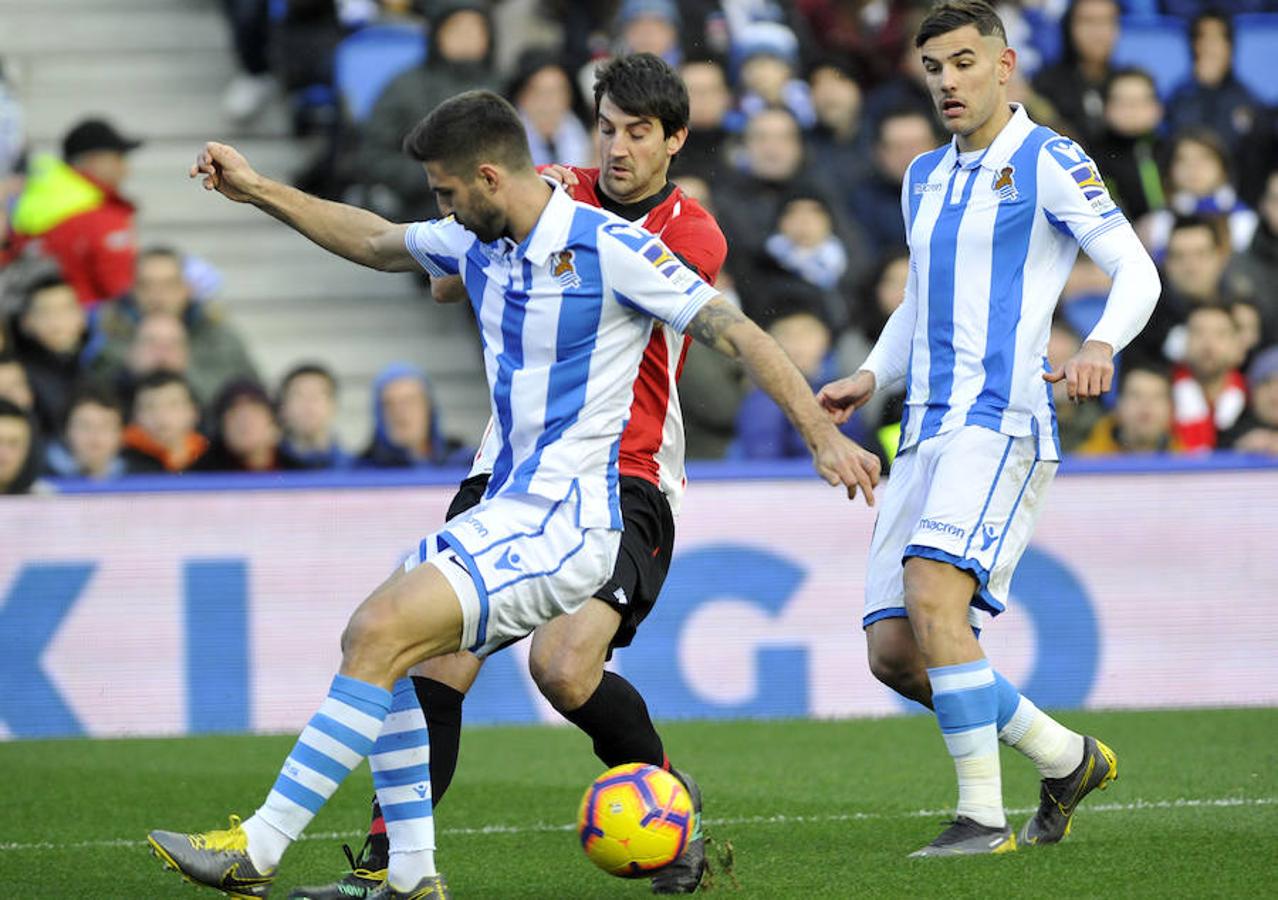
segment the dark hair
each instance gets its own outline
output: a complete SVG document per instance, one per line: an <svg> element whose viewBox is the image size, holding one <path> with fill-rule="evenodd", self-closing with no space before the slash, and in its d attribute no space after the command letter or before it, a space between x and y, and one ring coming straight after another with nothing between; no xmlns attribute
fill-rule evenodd
<svg viewBox="0 0 1278 900"><path fill-rule="evenodd" d="M1214 129L1201 125L1191 125L1183 128L1173 135L1168 144L1166 175L1169 182L1171 175L1171 162L1181 143L1190 142L1196 143L1209 149L1217 159L1229 183L1233 184L1233 172L1231 155L1225 143Z"/></svg>
<svg viewBox="0 0 1278 900"><path fill-rule="evenodd" d="M167 245L151 245L141 250L137 256L136 265L139 265L145 260L153 258L164 258L169 259L181 266L184 259L184 255L174 247Z"/></svg>
<svg viewBox="0 0 1278 900"><path fill-rule="evenodd" d="M1236 331L1237 329L1237 323L1233 316L1231 302L1216 302L1198 303L1193 305L1188 309L1185 319L1186 325L1195 316L1204 312L1218 312L1224 315L1228 319Z"/></svg>
<svg viewBox="0 0 1278 900"><path fill-rule="evenodd" d="M1180 231L1201 228L1207 229L1211 235L1214 246L1218 249L1225 247L1229 240L1219 220L1203 215L1193 214L1195 215L1179 216L1174 219L1169 232L1168 245L1170 245L1171 236Z"/></svg>
<svg viewBox="0 0 1278 900"><path fill-rule="evenodd" d="M485 90L472 90L457 95L442 102L413 128L403 141L403 152L415 161L440 163L450 173L470 177L477 166L485 162L496 163L512 170L532 167L531 156L523 123L514 107L497 93Z"/></svg>
<svg viewBox="0 0 1278 900"><path fill-rule="evenodd" d="M59 273L47 272L40 275L25 285L19 311L21 315L27 314L30 310L37 295L42 292L51 289L61 287L71 287L68 281Z"/></svg>
<svg viewBox="0 0 1278 900"><path fill-rule="evenodd" d="M198 407L198 403L190 383L186 377L176 372L161 369L150 373L141 378L134 388L132 402L135 408L137 401L145 391L155 390L173 385L179 385L184 388L191 402Z"/></svg>
<svg viewBox="0 0 1278 900"><path fill-rule="evenodd" d="M916 48L921 48L928 40L969 25L973 25L982 36L996 36L1006 43L1006 33L1002 21L993 7L985 0L947 0L934 6L927 14L921 23L914 42Z"/></svg>
<svg viewBox="0 0 1278 900"><path fill-rule="evenodd" d="M80 407L87 405L94 405L113 410L123 417L123 408L117 396L104 388L93 384L82 384L75 388L68 403L62 426L64 432L74 412Z"/></svg>
<svg viewBox="0 0 1278 900"><path fill-rule="evenodd" d="M1078 7L1084 2L1090 2L1090 0L1071 0L1065 13L1060 20L1061 38L1060 42L1061 50L1060 62L1068 66L1075 66L1079 59L1078 49L1074 44L1072 35L1074 18ZM1118 0L1099 0L1099 2L1107 2L1113 7L1121 11Z"/></svg>
<svg viewBox="0 0 1278 900"><path fill-rule="evenodd" d="M1121 394L1130 376L1136 373L1143 373L1153 375L1166 382L1170 388L1172 380L1171 372L1165 364L1150 360L1141 360L1124 364L1121 368L1118 381L1118 392Z"/></svg>
<svg viewBox="0 0 1278 900"><path fill-rule="evenodd" d="M1106 102L1110 100L1111 93L1115 85L1119 80L1135 78L1144 81L1157 99L1158 93L1156 82L1150 73L1142 68L1132 66L1115 69L1111 72L1105 82L1103 95Z"/></svg>
<svg viewBox="0 0 1278 900"><path fill-rule="evenodd" d="M0 419L8 418L19 419L27 425L29 443L26 458L12 481L8 485L0 484L0 494L18 495L26 493L37 478L39 461L44 457L40 448L39 431L32 416L16 404L4 398L0 398Z"/></svg>
<svg viewBox="0 0 1278 900"><path fill-rule="evenodd" d="M1232 21L1229 15L1222 10L1214 8L1208 8L1195 16L1191 21L1189 27L1189 35L1192 53L1192 44L1199 38L1201 28L1206 22L1213 21L1220 22L1224 27L1227 40L1232 48L1235 44L1235 35Z"/></svg>
<svg viewBox="0 0 1278 900"><path fill-rule="evenodd" d="M319 376L327 382L331 393L336 394L338 386L337 378L330 369L319 363L304 363L296 366L287 372L281 380L276 399L277 404L281 403L284 395L296 379L306 376Z"/></svg>
<svg viewBox="0 0 1278 900"><path fill-rule="evenodd" d="M677 71L662 59L650 53L638 53L615 58L598 68L594 85L595 114L598 118L602 98L606 95L623 111L631 116L655 118L659 119L665 138L689 126L689 99L685 83Z"/></svg>

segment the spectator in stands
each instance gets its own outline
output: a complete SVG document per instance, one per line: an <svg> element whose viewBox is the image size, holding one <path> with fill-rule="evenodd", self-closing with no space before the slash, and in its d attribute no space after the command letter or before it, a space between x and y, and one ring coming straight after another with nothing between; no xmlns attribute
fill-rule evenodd
<svg viewBox="0 0 1278 900"><path fill-rule="evenodd" d="M723 459L735 437L737 413L750 386L740 362L693 341L688 346L678 388L685 429L685 451L688 459ZM715 286L720 293L740 308L741 304L729 272L721 271Z"/></svg>
<svg viewBox="0 0 1278 900"><path fill-rule="evenodd" d="M50 488L38 480L40 464L39 438L34 421L22 407L0 397L0 494L11 495L46 492Z"/></svg>
<svg viewBox="0 0 1278 900"><path fill-rule="evenodd" d="M1229 247L1223 226L1219 222L1198 215L1176 219L1173 223L1163 263L1163 293L1148 324L1126 351L1147 361L1165 360L1178 363L1183 357L1185 341L1184 325L1190 310L1199 305L1224 303L1222 276L1229 261Z"/></svg>
<svg viewBox="0 0 1278 900"><path fill-rule="evenodd" d="M809 129L817 123L808 84L797 76L799 61L799 42L792 31L778 22L750 22L739 30L733 39L732 59L737 75L740 110L748 118L768 108L783 108L791 112L802 129Z"/></svg>
<svg viewBox="0 0 1278 900"><path fill-rule="evenodd" d="M286 460L279 452L281 433L270 398L260 383L251 379L234 379L222 387L212 405L213 438L207 451L192 468L200 471L249 472L277 471L287 467Z"/></svg>
<svg viewBox="0 0 1278 900"><path fill-rule="evenodd" d="M788 459L805 457L808 452L804 439L780 410L757 386L747 394L738 412L736 453L747 459ZM831 348L831 333L824 323L810 312L795 312L775 319L767 329L815 389L832 377L835 372ZM859 412L839 429L863 446L873 446Z"/></svg>
<svg viewBox="0 0 1278 900"><path fill-rule="evenodd" d="M1246 369L1257 352L1270 342L1266 338L1266 333L1259 308L1251 298L1230 297L1228 301L1230 313L1234 320L1239 337L1239 346L1243 357L1239 368Z"/></svg>
<svg viewBox="0 0 1278 900"><path fill-rule="evenodd" d="M46 467L50 474L62 477L81 477L96 480L109 480L128 474L129 468L122 455L123 445L123 411L117 400L111 395L93 387L81 387L72 397L60 441L50 444L46 453Z"/></svg>
<svg viewBox="0 0 1278 900"><path fill-rule="evenodd" d="M577 166L589 166L595 158L593 140L582 123L580 116L583 104L570 75L554 55L538 49L525 54L520 61L519 70L510 84L507 95L518 111L525 127L535 165L548 165L554 163Z"/></svg>
<svg viewBox="0 0 1278 900"><path fill-rule="evenodd" d="M931 117L936 115L934 103L926 83L926 73L923 67L920 53L909 40L898 61L896 75L873 88L866 97L862 128L869 135L877 134L883 117L891 112L910 109Z"/></svg>
<svg viewBox="0 0 1278 900"><path fill-rule="evenodd" d="M51 275L28 286L18 317L15 333L15 352L25 369L35 398L36 418L43 437L50 439L58 434L66 417L71 394L82 375L81 358L87 339L85 314L72 287L60 277Z"/></svg>
<svg viewBox="0 0 1278 900"><path fill-rule="evenodd" d="M1232 182L1230 157L1220 139L1210 130L1200 127L1192 127L1177 134L1171 141L1165 189L1169 209L1152 212L1139 225L1145 242L1157 258L1165 249L1171 224L1175 216L1199 215L1223 218L1227 225L1232 249L1239 253L1249 246L1258 223L1258 216L1240 200Z"/></svg>
<svg viewBox="0 0 1278 900"><path fill-rule="evenodd" d="M406 134L444 99L470 89L500 90L499 78L492 65L492 30L488 4L474 0L441 0L434 10L426 63L401 73L390 82L378 98L361 135L358 169L365 184L370 187L370 205L391 218L418 219L432 216L436 208L420 164L403 154L402 143Z"/></svg>
<svg viewBox="0 0 1278 900"><path fill-rule="evenodd" d="M1184 363L1176 367L1173 374L1174 434L1188 451L1213 450L1219 445L1219 437L1239 421L1247 403L1247 383L1238 369L1242 356L1237 327L1228 307L1218 304L1196 306L1190 313L1187 322L1187 336Z"/></svg>
<svg viewBox="0 0 1278 900"><path fill-rule="evenodd" d="M132 292L95 310L93 345L89 352L96 372L116 373L124 366L130 344L143 317L157 312L180 318L187 334L189 364L184 370L197 397L203 400L214 397L223 384L234 378L257 378L256 368L239 333L226 322L222 310L210 301L197 298L184 270L184 259L179 252L169 247L155 246L145 250L138 256L135 285Z"/></svg>
<svg viewBox="0 0 1278 900"><path fill-rule="evenodd" d="M15 355L0 352L0 399L10 402L29 413L34 413L35 398L25 368Z"/></svg>
<svg viewBox="0 0 1278 900"><path fill-rule="evenodd" d="M675 164L677 173L695 174L711 181L719 176L727 165L726 145L740 128L739 114L733 111L733 97L724 67L717 59L707 57L686 61L679 70L688 90L690 115L688 136Z"/></svg>
<svg viewBox="0 0 1278 900"><path fill-rule="evenodd" d="M1240 452L1278 455L1278 347L1271 347L1256 357L1249 368L1247 375L1250 397L1248 408L1231 429L1221 436L1221 446L1230 447Z"/></svg>
<svg viewBox="0 0 1278 900"><path fill-rule="evenodd" d="M374 383L375 432L369 446L358 460L361 466L380 468L408 468L459 465L470 461L470 451L444 434L439 425L439 413L428 378L419 368L405 364L391 364L380 373Z"/></svg>
<svg viewBox="0 0 1278 900"><path fill-rule="evenodd" d="M1173 418L1171 378L1164 368L1145 364L1123 366L1119 381L1119 396L1114 412L1099 419L1087 439L1076 448L1078 455L1089 456L1140 453L1159 453L1176 452L1183 449L1171 430Z"/></svg>
<svg viewBox="0 0 1278 900"><path fill-rule="evenodd" d="M106 365L99 359L90 364L89 373L90 381L118 395L126 408L131 410L134 391L138 383L146 376L161 370L180 374L185 378L189 369L190 355L188 337L182 321L170 313L156 312L143 317L137 326L126 350L122 365Z"/></svg>
<svg viewBox="0 0 1278 900"><path fill-rule="evenodd" d="M337 411L337 381L332 372L322 365L306 364L294 368L283 378L276 401L284 435L279 449L286 468L309 469L346 469L352 465L352 460L339 443L334 428Z"/></svg>
<svg viewBox="0 0 1278 900"><path fill-rule="evenodd" d="M785 198L780 209L775 230L765 241L765 250L769 257L783 269L811 285L826 291L832 291L838 288L848 272L848 258L845 248L835 235L834 214L822 192L800 188Z"/></svg>
<svg viewBox="0 0 1278 900"><path fill-rule="evenodd" d="M1238 175L1237 187L1241 196L1249 203L1255 202L1263 189L1272 144L1270 114L1262 103L1235 76L1233 68L1234 33L1230 16L1217 9L1208 9L1195 17L1190 26L1190 39L1193 61L1192 76L1173 93L1168 105L1168 125L1174 133L1193 126L1204 126L1220 138L1230 155L1233 169Z"/></svg>
<svg viewBox="0 0 1278 900"><path fill-rule="evenodd" d="M194 466L208 449L208 440L196 431L200 416L200 409L185 377L175 372L160 370L144 376L136 386L132 402L132 423L124 431L124 459L131 470L139 472L182 472Z"/></svg>
<svg viewBox="0 0 1278 900"><path fill-rule="evenodd" d="M1057 417L1058 435L1062 452L1070 453L1087 440L1097 422L1105 413L1099 401L1073 402L1068 398L1068 388L1054 383L1051 390ZM1047 351L1048 361L1054 372L1078 352L1082 343L1080 335L1064 318L1059 316L1052 322Z"/></svg>
<svg viewBox="0 0 1278 900"><path fill-rule="evenodd" d="M223 97L223 111L232 122L245 122L261 111L274 94L275 83L270 71L270 0L221 0L229 23L238 71L226 88Z"/></svg>
<svg viewBox="0 0 1278 900"><path fill-rule="evenodd" d="M671 0L622 0L613 29L617 37L614 49L616 55L648 52L658 56L671 65L677 67L682 60L682 50L679 38L681 19L679 5ZM593 88L594 75L591 67L589 78L582 77L583 93L589 93L585 88Z"/></svg>
<svg viewBox="0 0 1278 900"><path fill-rule="evenodd" d="M934 149L940 144L932 116L908 109L889 112L880 120L874 141L873 173L853 190L851 211L869 243L871 253L876 257L888 251L905 246L905 229L901 203L901 186L911 162L920 154Z"/></svg>
<svg viewBox="0 0 1278 900"><path fill-rule="evenodd" d="M817 120L809 135L810 156L814 167L820 171L837 172L839 193L846 209L853 205L852 193L870 171L866 161L868 154L861 119L863 95L852 69L842 60L826 59L814 66L807 76Z"/></svg>
<svg viewBox="0 0 1278 900"><path fill-rule="evenodd" d="M839 335L836 343L837 367L839 371L856 372L864 362L890 316L903 301L910 267L908 252L903 247L881 255L872 271L862 280L853 305L848 309L850 326ZM903 408L905 384L877 391L860 410L868 428L877 429L899 425ZM894 451L897 441L894 432L879 441L886 451Z"/></svg>
<svg viewBox="0 0 1278 900"><path fill-rule="evenodd" d="M134 206L118 193L129 172L127 156L142 143L122 136L110 123L99 119L87 119L74 126L63 139L63 161L49 156L37 158L13 214L13 227L20 244L38 242L39 251L56 259L84 305L89 306L127 291L133 283L135 252Z"/></svg>
<svg viewBox="0 0 1278 900"><path fill-rule="evenodd" d="M1034 88L1050 102L1069 126L1068 132L1091 151L1104 133L1104 86L1111 73L1110 59L1119 37L1119 6L1116 0L1073 0L1061 21L1063 54L1057 64L1041 69L1033 81Z"/></svg>
<svg viewBox="0 0 1278 900"><path fill-rule="evenodd" d="M1250 245L1246 250L1234 257L1226 274L1226 281L1234 295L1251 298L1261 312L1265 333L1278 336L1278 169L1272 169L1267 177L1265 189L1259 204L1259 221Z"/></svg>
<svg viewBox="0 0 1278 900"><path fill-rule="evenodd" d="M1155 82L1146 71L1135 68L1124 68L1113 72L1106 84L1104 113L1105 131L1094 149L1096 162L1111 194L1129 220L1136 221L1151 211L1165 207L1162 179L1158 166L1164 152L1158 132L1163 116L1163 108L1158 98Z"/></svg>

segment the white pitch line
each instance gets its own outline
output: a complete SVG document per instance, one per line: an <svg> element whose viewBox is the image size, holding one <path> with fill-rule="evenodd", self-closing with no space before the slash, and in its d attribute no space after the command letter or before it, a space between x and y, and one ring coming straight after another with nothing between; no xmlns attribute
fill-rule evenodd
<svg viewBox="0 0 1278 900"><path fill-rule="evenodd" d="M748 817L706 818L705 825L715 827L782 824L832 823L944 817L953 813L952 809L924 809L903 813L854 812L841 814L752 816ZM1246 798L1183 798L1153 801L1138 800L1127 803L1092 804L1085 807L1088 813L1112 813L1193 809L1212 809L1271 806L1278 804L1278 797ZM517 835L521 834L567 832L575 830L576 824L537 823L529 825L491 825L479 827L440 829L441 836ZM44 850L66 850L117 847L142 847L145 841L117 838L66 843L40 842L23 843L19 842L0 843L0 852ZM349 839L363 837L364 831L304 833L300 839L304 841ZM1033 812L1037 806L1006 809L1009 815L1021 815Z"/></svg>

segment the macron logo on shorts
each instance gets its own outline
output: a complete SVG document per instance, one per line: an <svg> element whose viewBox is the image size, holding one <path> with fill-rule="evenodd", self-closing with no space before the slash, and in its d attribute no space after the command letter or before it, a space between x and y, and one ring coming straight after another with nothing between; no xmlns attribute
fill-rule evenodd
<svg viewBox="0 0 1278 900"><path fill-rule="evenodd" d="M920 527L925 530L932 531L938 531L950 536L956 537L961 539L965 534L966 530L957 526L932 519L925 518L920 520Z"/></svg>
<svg viewBox="0 0 1278 900"><path fill-rule="evenodd" d="M513 552L509 546L495 564L495 568L520 572L519 563L521 558L518 554Z"/></svg>

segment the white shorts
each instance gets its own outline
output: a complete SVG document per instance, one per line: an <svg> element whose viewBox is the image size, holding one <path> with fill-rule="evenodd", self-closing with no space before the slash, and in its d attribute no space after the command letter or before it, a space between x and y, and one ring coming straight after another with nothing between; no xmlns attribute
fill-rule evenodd
<svg viewBox="0 0 1278 900"><path fill-rule="evenodd" d="M462 647L482 657L526 635L551 618L576 611L609 579L617 559L621 531L603 528L579 527L580 492L575 483L568 496L559 502L533 494L503 495L486 500L446 523L444 528L422 540L417 551L404 562L405 572L429 560L446 576L460 600L463 614Z"/></svg>
<svg viewBox="0 0 1278 900"><path fill-rule="evenodd" d="M902 566L906 558L919 557L945 562L972 574L978 582L970 613L973 626L980 626L979 608L995 616L1004 610L1013 573L1026 548L1058 462L1039 459L1037 437L1011 437L980 426L964 426L929 439L897 457L892 468L887 491L875 527L869 558L863 628L883 618L906 617Z"/></svg>

